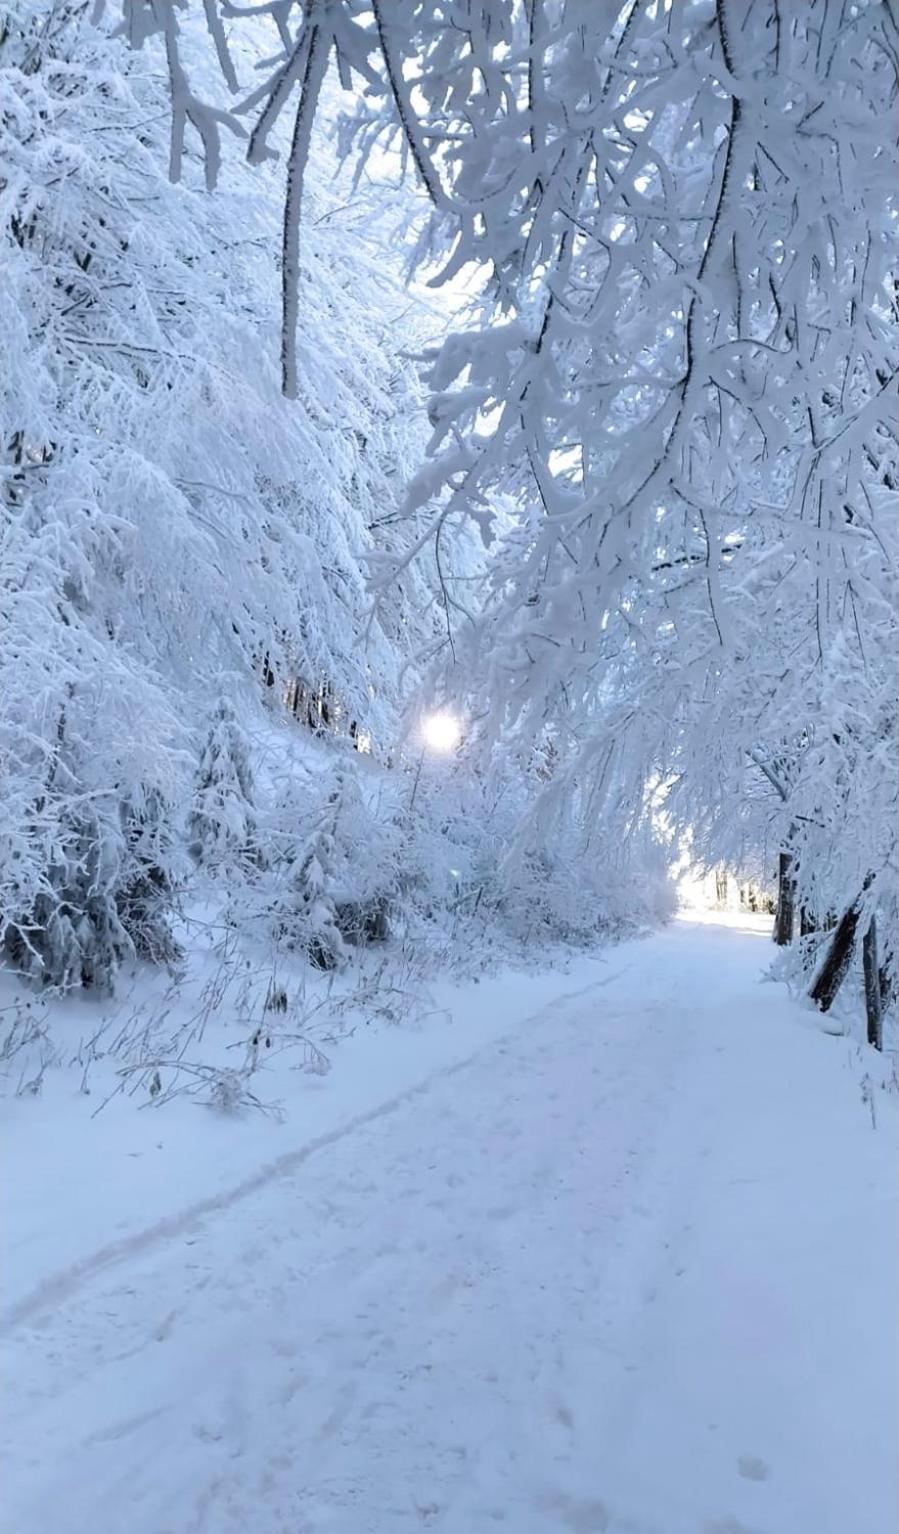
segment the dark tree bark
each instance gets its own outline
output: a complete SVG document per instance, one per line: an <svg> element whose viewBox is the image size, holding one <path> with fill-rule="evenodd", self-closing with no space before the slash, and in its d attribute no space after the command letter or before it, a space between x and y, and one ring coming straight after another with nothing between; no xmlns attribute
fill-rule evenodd
<svg viewBox="0 0 899 1534"><path fill-rule="evenodd" d="M895 1003L897 990L895 954L888 935L886 950L882 955L879 971L879 980L882 1012L888 1012Z"/></svg>
<svg viewBox="0 0 899 1534"><path fill-rule="evenodd" d="M804 937L814 934L818 929L817 921L806 905L800 906L800 936Z"/></svg>
<svg viewBox="0 0 899 1534"><path fill-rule="evenodd" d="M878 1050L883 1050L883 1024L882 1019L883 1003L878 955L876 918L872 916L863 938L863 961L868 1043Z"/></svg>
<svg viewBox="0 0 899 1534"><path fill-rule="evenodd" d="M787 946L792 942L794 929L796 884L792 872L793 859L790 853L782 851L779 856L778 881L778 899L773 936L774 943L779 946Z"/></svg>
<svg viewBox="0 0 899 1534"><path fill-rule="evenodd" d="M822 965L810 988L809 995L823 1013L829 1010L845 977L851 962L855 945L859 920L858 905L853 905L844 914L837 926Z"/></svg>

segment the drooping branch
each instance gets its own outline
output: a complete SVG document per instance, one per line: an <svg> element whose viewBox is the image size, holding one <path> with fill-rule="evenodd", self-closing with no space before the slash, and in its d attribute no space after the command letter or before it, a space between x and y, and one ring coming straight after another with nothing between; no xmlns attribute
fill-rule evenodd
<svg viewBox="0 0 899 1534"><path fill-rule="evenodd" d="M385 17L384 0L371 0L371 8L375 19L385 71L404 136L417 171L434 207L442 207L445 201L438 174L423 143L416 116L402 72L402 64L395 54L391 32L391 25Z"/></svg>

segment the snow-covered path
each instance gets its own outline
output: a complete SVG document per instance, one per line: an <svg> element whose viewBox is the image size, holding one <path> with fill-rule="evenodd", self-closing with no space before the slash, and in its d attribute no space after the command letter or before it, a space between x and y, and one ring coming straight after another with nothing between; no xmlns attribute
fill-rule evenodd
<svg viewBox="0 0 899 1534"><path fill-rule="evenodd" d="M427 1528L449 1534L591 1534L893 1534L892 1472L897 1419L890 1345L895 1309L893 1104L879 1099L875 1130L848 1041L825 1037L779 987L757 979L771 949L756 932L679 922L667 933L620 949L597 981L529 1018L512 1013L504 1036L282 1162L232 1197L155 1229L25 1297L5 1335L7 1395L3 1534L402 1534Z"/></svg>

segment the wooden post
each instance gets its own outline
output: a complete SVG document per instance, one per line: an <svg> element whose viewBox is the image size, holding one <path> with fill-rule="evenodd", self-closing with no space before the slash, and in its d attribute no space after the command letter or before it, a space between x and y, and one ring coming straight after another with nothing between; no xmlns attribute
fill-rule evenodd
<svg viewBox="0 0 899 1534"><path fill-rule="evenodd" d="M883 1024L882 1020L883 1004L878 958L876 918L872 915L863 939L863 961L868 1043L878 1050L883 1049Z"/></svg>
<svg viewBox="0 0 899 1534"><path fill-rule="evenodd" d="M778 880L778 900L773 935L774 943L779 946L787 946L792 942L795 916L795 895L796 891L795 880L792 875L792 857L789 852L783 851L779 855Z"/></svg>

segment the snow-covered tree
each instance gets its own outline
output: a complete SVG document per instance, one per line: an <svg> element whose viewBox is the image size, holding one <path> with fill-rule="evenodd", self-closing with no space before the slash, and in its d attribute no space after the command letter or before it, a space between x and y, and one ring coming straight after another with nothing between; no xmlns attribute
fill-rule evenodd
<svg viewBox="0 0 899 1534"><path fill-rule="evenodd" d="M422 434L414 373L402 355L409 299L357 230L344 238L331 163L318 168L308 195L321 220L304 254L314 296L303 308L297 404L282 399L276 362L277 280L269 252L279 221L277 176L228 165L216 199L207 198L198 157L185 151L182 186L169 183L165 151L166 95L150 51L134 54L92 26L84 5L33 2L5 10L0 33L0 315L6 364L0 386L0 910L8 948L57 981L112 972L107 957L37 960L56 913L76 928L99 888L116 903L133 884L135 804L159 806L169 831L190 812L192 733L224 671L244 678L242 699L267 693L280 710L284 688L298 675L331 687L347 715L382 748L394 732L402 670L434 647L441 618L421 567L410 573L404 593L372 615L366 582L368 558L418 537L413 525L389 527ZM108 912L94 923L103 953L125 952Z"/></svg>
<svg viewBox="0 0 899 1534"><path fill-rule="evenodd" d="M258 855L258 847L255 786L248 743L239 725L233 704L227 696L221 696L214 709L199 764L188 825L189 851L199 864L215 867L225 862L253 860Z"/></svg>
<svg viewBox="0 0 899 1534"><path fill-rule="evenodd" d="M283 913L278 933L288 946L301 948L316 968L331 971L346 959L347 948L339 926L333 887L336 855L333 806L329 803L318 816L310 832L299 847L289 883L289 909Z"/></svg>

